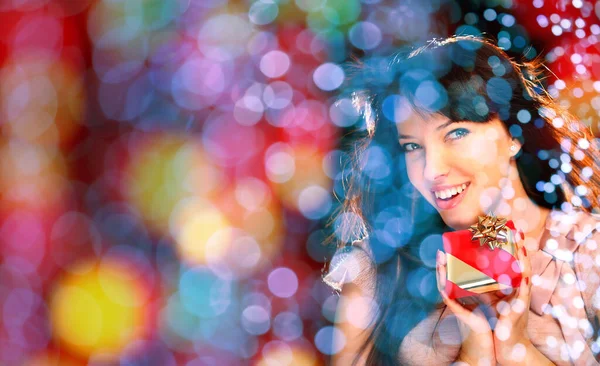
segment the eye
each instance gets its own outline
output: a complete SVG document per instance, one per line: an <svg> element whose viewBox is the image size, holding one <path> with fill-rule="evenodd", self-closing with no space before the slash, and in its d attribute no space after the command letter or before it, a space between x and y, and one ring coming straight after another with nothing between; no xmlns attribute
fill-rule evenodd
<svg viewBox="0 0 600 366"><path fill-rule="evenodd" d="M470 134L470 131L464 128L458 128L454 130L453 130L446 135L447 140L448 138L452 140L458 140Z"/></svg>
<svg viewBox="0 0 600 366"><path fill-rule="evenodd" d="M415 143L408 143L401 145L402 152L408 152L413 151L417 149L421 148L421 146Z"/></svg>

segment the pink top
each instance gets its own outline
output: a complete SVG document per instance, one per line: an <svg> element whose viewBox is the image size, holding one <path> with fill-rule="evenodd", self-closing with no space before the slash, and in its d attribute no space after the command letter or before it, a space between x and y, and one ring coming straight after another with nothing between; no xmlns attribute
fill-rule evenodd
<svg viewBox="0 0 600 366"><path fill-rule="evenodd" d="M596 315L600 308L600 221L600 216L579 211L568 214L555 209L548 217L541 237L539 250L529 253L533 271L530 312L528 322L528 333L533 344L547 357L557 365L599 365L600 339L595 343L592 334L600 328ZM416 326L407 336L400 346L399 356L401 365L435 365L450 364L458 357L461 341L455 316L443 305ZM339 251L332 260L329 271L323 280L335 289L340 290L343 283L353 282L362 288L364 293L373 296L374 266L365 243L356 241L355 245L367 250Z"/></svg>

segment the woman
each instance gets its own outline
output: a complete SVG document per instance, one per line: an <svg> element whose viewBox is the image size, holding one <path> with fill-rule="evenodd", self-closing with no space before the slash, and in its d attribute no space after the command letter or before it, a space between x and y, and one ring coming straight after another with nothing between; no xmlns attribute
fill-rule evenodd
<svg viewBox="0 0 600 366"><path fill-rule="evenodd" d="M333 364L404 365L440 365L461 362L473 365L518 364L596 365L600 352L598 313L600 306L600 248L599 218L590 212L599 210L598 149L589 131L560 108L541 87L535 62L520 64L511 60L504 52L488 40L457 36L431 43L405 55L397 55L388 60L372 60L355 69L349 98L358 111L363 125L355 132L343 178L343 211L335 221L339 247L324 281L341 292L336 315L335 343L343 347L333 357ZM492 212L513 221L520 232L517 255L523 275L522 285L510 293L489 293L479 297L479 303L467 306L441 295L445 285L445 256L441 249L440 236L444 231L465 229L476 222L478 216Z"/></svg>

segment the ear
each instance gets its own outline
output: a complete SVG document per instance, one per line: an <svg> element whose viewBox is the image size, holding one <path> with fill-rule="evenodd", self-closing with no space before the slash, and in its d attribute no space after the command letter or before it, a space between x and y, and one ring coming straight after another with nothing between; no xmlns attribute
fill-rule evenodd
<svg viewBox="0 0 600 366"><path fill-rule="evenodd" d="M511 158L514 158L520 151L522 147L522 144L518 139L514 138L512 140L511 138L511 143L509 146L509 153Z"/></svg>

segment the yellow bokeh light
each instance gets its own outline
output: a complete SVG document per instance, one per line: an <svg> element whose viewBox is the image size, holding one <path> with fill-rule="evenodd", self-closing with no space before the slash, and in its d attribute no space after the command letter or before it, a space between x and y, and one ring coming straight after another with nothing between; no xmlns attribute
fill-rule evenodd
<svg viewBox="0 0 600 366"><path fill-rule="evenodd" d="M276 341L266 345L264 350L263 350L261 359L257 361L257 366L306 366L316 366L320 364L313 351L309 349L288 345L282 342Z"/></svg>
<svg viewBox="0 0 600 366"><path fill-rule="evenodd" d="M229 222L221 212L208 202L200 199L190 199L181 202L171 217L171 233L176 241L177 248L181 258L191 264L205 264L207 257L207 243L215 234L220 233L220 241L228 242L228 235L224 234L230 226Z"/></svg>
<svg viewBox="0 0 600 366"><path fill-rule="evenodd" d="M75 354L86 358L99 353L106 357L116 357L131 342L142 337L147 333L149 316L147 305L149 297L148 289L140 282L139 277L126 265L115 260L105 260L101 262L92 260L81 262L70 268L68 273L58 280L50 296L50 313L55 339Z"/></svg>
<svg viewBox="0 0 600 366"><path fill-rule="evenodd" d="M200 145L182 136L168 135L156 135L140 144L132 147L133 155L126 168L126 180L124 190L129 201L137 208L148 225L164 234L168 232L169 221L174 210L181 201L191 197L206 197L218 187L220 179L221 172L206 159Z"/></svg>

